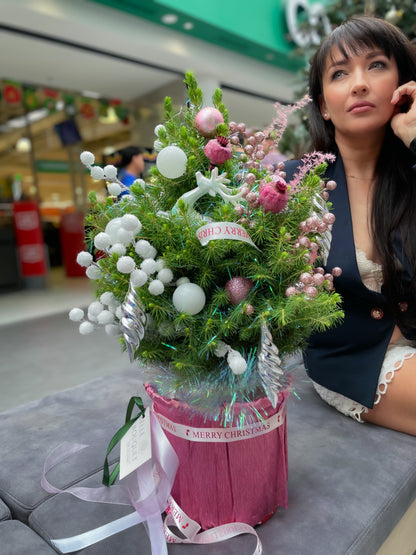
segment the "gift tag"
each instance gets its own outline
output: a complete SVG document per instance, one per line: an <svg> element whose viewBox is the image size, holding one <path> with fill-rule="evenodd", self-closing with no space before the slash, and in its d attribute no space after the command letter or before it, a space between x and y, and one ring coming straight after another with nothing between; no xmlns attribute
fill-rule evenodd
<svg viewBox="0 0 416 555"><path fill-rule="evenodd" d="M144 417L139 417L120 441L120 471L119 476L120 480L128 475L146 462L151 459L151 441L150 418L149 408L146 409Z"/></svg>

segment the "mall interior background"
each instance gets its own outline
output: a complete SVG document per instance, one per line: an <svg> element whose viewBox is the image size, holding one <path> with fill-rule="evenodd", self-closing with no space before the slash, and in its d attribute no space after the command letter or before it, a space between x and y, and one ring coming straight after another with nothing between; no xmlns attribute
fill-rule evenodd
<svg viewBox="0 0 416 555"><path fill-rule="evenodd" d="M75 261L76 254L83 246L83 217L88 207L87 193L93 189L103 201L107 194L104 183L93 181L80 164L79 155L83 149L95 153L97 163L111 163L114 151L131 144L146 148L146 171L155 162L154 129L163 117L163 101L167 94L178 108L187 100L182 76L186 70L192 70L198 79L207 105L216 87L221 87L231 119L262 130L275 118L274 102L292 103L299 84L299 62L293 59L294 44L289 35L285 20L286 0L262 0L262 11L254 11L252 1L227 1L227 8L212 0L208 12L205 2L163 0L126 2L83 0L0 0L0 49L2 53L0 81L0 331L2 359L0 398L0 411L112 370L122 354L103 337L94 340L94 344L78 335L76 328L67 318L68 308L87 305L92 299L92 285ZM16 232L16 205L29 201L40 216L40 241L45 263L43 270L31 271L30 256L37 256L21 242L31 242L31 234ZM67 358L76 351L81 358L71 369L59 368L64 351L50 355L64 335ZM108 365L86 363L95 347ZM29 264L22 264L21 256L29 256ZM36 359L36 372L27 370Z"/></svg>

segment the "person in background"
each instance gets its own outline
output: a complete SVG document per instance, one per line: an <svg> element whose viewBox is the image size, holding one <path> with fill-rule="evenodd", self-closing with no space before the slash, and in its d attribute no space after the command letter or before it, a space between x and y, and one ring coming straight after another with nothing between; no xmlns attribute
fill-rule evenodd
<svg viewBox="0 0 416 555"><path fill-rule="evenodd" d="M134 181L142 176L144 169L144 159L143 155L145 150L139 147L133 146L128 146L118 151L117 154L121 158L114 164L117 168L118 172L118 178L126 187L130 187L134 182ZM120 194L128 194L128 191L124 191Z"/></svg>
<svg viewBox="0 0 416 555"><path fill-rule="evenodd" d="M416 135L416 50L401 30L382 19L368 16L354 16L337 27L323 41L312 59L309 76L310 109L309 126L314 150L335 154L335 161L328 165L323 179L336 182L336 188L330 192L329 200L336 218L332 228L332 240L325 271L341 266L342 273L333 279L335 289L340 295L345 316L341 325L310 336L305 353L305 366L318 394L328 403L344 414L358 421L366 421L416 436ZM290 161L285 164L286 177L289 181L296 173L300 161Z"/></svg>

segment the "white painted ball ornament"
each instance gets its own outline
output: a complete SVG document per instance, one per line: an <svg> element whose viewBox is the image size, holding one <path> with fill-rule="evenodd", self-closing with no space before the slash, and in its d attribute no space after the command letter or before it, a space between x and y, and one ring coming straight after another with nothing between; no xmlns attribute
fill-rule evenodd
<svg viewBox="0 0 416 555"><path fill-rule="evenodd" d="M183 150L176 146L171 145L162 149L159 153L156 159L156 165L161 174L167 178L174 179L183 175L186 170L187 160L187 156Z"/></svg>
<svg viewBox="0 0 416 555"><path fill-rule="evenodd" d="M206 297L202 288L197 284L189 282L190 283L183 283L174 291L172 300L173 304L178 311L187 313L193 315L197 314L204 308L206 301Z"/></svg>

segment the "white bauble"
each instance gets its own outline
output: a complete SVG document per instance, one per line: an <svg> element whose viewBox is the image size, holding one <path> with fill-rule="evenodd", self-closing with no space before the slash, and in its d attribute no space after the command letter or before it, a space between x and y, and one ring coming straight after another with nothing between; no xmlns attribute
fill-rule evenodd
<svg viewBox="0 0 416 555"><path fill-rule="evenodd" d="M121 217L121 226L122 228L135 233L139 233L141 229L142 225L139 219L133 214L126 214Z"/></svg>
<svg viewBox="0 0 416 555"><path fill-rule="evenodd" d="M108 310L102 310L97 317L98 323L103 325L110 324L114 322L114 317L113 313Z"/></svg>
<svg viewBox="0 0 416 555"><path fill-rule="evenodd" d="M140 256L145 259L148 258L155 258L155 257L157 253L156 249L146 240L142 239L137 242L135 246L135 252Z"/></svg>
<svg viewBox="0 0 416 555"><path fill-rule="evenodd" d="M69 315L69 319L74 322L80 322L84 317L84 312L82 309L78 308L74 308L70 310Z"/></svg>
<svg viewBox="0 0 416 555"><path fill-rule="evenodd" d="M80 155L80 159L82 163L86 166L89 166L93 164L95 160L94 154L88 151L83 151Z"/></svg>
<svg viewBox="0 0 416 555"><path fill-rule="evenodd" d="M135 287L140 287L144 285L147 281L148 277L147 273L140 269L136 269L131 273L130 278L131 284Z"/></svg>
<svg viewBox="0 0 416 555"><path fill-rule="evenodd" d="M163 293L164 291L164 285L161 280L155 279L150 282L148 287L148 291L153 295L159 295Z"/></svg>
<svg viewBox="0 0 416 555"><path fill-rule="evenodd" d="M88 310L88 316L91 317L91 316L96 317L103 311L104 307L102 303L98 301L94 301L89 305Z"/></svg>
<svg viewBox="0 0 416 555"><path fill-rule="evenodd" d="M129 245L133 240L135 235L134 232L131 231L124 228L120 228L117 232L117 242L121 243L125 245Z"/></svg>
<svg viewBox="0 0 416 555"><path fill-rule="evenodd" d="M235 375L241 375L246 371L247 367L247 363L243 356L237 351L231 350L227 357L227 361L232 371Z"/></svg>
<svg viewBox="0 0 416 555"><path fill-rule="evenodd" d="M190 282L188 283L183 283L174 291L172 299L173 304L179 312L185 312L194 315L200 312L204 308L206 301L206 297L204 291L199 285Z"/></svg>
<svg viewBox="0 0 416 555"><path fill-rule="evenodd" d="M105 178L109 179L113 179L116 178L117 174L117 168L113 165L106 165L104 168L104 170Z"/></svg>
<svg viewBox="0 0 416 555"><path fill-rule="evenodd" d="M93 166L90 171L91 177L95 180L100 180L104 178L104 169L99 166Z"/></svg>
<svg viewBox="0 0 416 555"><path fill-rule="evenodd" d="M97 249L105 251L111 244L111 238L107 233L101 232L95 236L94 240L94 244Z"/></svg>
<svg viewBox="0 0 416 555"><path fill-rule="evenodd" d="M216 349L215 347L214 354L218 357L224 357L227 353L229 349L228 345L222 341L218 341L217 344Z"/></svg>
<svg viewBox="0 0 416 555"><path fill-rule="evenodd" d="M109 254L117 254L120 256L124 256L126 253L127 249L125 245L121 243L115 243L108 251Z"/></svg>
<svg viewBox="0 0 416 555"><path fill-rule="evenodd" d="M186 283L190 283L190 282L189 278L185 277L181 277L176 281L176 285L179 287L181 285Z"/></svg>
<svg viewBox="0 0 416 555"><path fill-rule="evenodd" d="M129 274L135 269L135 263L134 259L129 256L121 256L117 262L116 267L117 265L117 270L122 273Z"/></svg>
<svg viewBox="0 0 416 555"><path fill-rule="evenodd" d="M157 263L156 262L153 258L145 258L140 265L140 267L146 274L150 275L156 272Z"/></svg>
<svg viewBox="0 0 416 555"><path fill-rule="evenodd" d="M165 177L172 179L178 178L184 174L186 170L187 161L187 157L184 151L176 146L172 145L162 149L159 153L156 159L156 165L161 174Z"/></svg>
<svg viewBox="0 0 416 555"><path fill-rule="evenodd" d="M117 240L117 233L121 226L121 217L116 217L109 221L107 225L106 224L105 233L106 233L110 236L113 244L118 241Z"/></svg>
<svg viewBox="0 0 416 555"><path fill-rule="evenodd" d="M101 270L98 266L94 265L90 265L86 270L86 275L89 279L93 280L100 279L100 278L102 274Z"/></svg>
<svg viewBox="0 0 416 555"><path fill-rule="evenodd" d="M87 267L91 265L93 261L93 257L90 252L84 251L82 251L78 253L76 260L79 265L83 267Z"/></svg>
<svg viewBox="0 0 416 555"><path fill-rule="evenodd" d="M107 291L103 293L102 293L100 297L100 302L105 305L109 305L115 302L116 300L114 295L111 291Z"/></svg>
<svg viewBox="0 0 416 555"><path fill-rule="evenodd" d="M120 195L122 189L120 185L117 183L109 183L108 188L109 195L116 196L116 197Z"/></svg>
<svg viewBox="0 0 416 555"><path fill-rule="evenodd" d="M166 284L171 283L173 280L173 272L168 268L163 268L157 273L157 278L161 281Z"/></svg>
<svg viewBox="0 0 416 555"><path fill-rule="evenodd" d="M93 332L94 331L94 327L93 323L88 321L85 321L80 324L79 329L80 334L85 335L87 335Z"/></svg>

